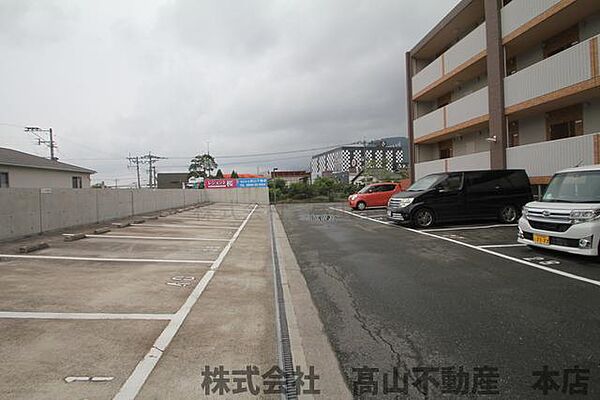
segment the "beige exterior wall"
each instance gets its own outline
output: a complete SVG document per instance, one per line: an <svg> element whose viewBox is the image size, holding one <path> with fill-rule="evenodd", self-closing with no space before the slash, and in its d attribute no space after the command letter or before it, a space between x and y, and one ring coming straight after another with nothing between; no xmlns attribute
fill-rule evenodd
<svg viewBox="0 0 600 400"><path fill-rule="evenodd" d="M72 188L72 177L82 177L82 188L90 188L90 175L74 172L52 170L20 167L0 165L0 172L8 172L9 178L9 188Z"/></svg>

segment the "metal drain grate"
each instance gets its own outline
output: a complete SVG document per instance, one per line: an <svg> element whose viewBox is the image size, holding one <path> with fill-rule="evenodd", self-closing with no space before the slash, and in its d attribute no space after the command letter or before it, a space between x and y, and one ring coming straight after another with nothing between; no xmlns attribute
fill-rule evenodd
<svg viewBox="0 0 600 400"><path fill-rule="evenodd" d="M278 337L278 346L280 365L285 377L285 392L282 394L282 398L288 400L294 400L298 399L292 354L284 298L280 267L275 237L273 218L273 213L277 211L271 205L270 220L271 241L273 265L275 301L276 309L276 321Z"/></svg>

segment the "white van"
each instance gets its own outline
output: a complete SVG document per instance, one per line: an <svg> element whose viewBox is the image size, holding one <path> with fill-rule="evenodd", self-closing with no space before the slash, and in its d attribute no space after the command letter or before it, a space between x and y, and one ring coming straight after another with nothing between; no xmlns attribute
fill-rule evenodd
<svg viewBox="0 0 600 400"><path fill-rule="evenodd" d="M591 256L598 256L600 240L600 166L587 166L568 169L560 171L554 175L542 199L528 204L523 208L522 216L519 222L518 242L528 245L562 251L570 253Z"/></svg>

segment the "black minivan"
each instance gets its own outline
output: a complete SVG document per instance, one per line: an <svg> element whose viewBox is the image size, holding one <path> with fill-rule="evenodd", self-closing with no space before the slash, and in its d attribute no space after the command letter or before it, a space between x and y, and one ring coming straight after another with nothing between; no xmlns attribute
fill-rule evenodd
<svg viewBox="0 0 600 400"><path fill-rule="evenodd" d="M479 220L496 218L505 223L514 223L519 219L521 210L524 205L532 200L532 193L528 176L524 170L486 170L484 171L472 171L439 173L426 176L417 181L405 191L395 194L389 201L387 208L387 218L391 221L405 223L411 223L418 228L427 228L439 222L445 222L469 220Z"/></svg>

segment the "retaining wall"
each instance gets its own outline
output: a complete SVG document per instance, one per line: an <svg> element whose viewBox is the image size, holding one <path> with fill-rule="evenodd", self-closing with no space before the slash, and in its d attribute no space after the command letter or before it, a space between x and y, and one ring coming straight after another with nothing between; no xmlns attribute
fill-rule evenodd
<svg viewBox="0 0 600 400"><path fill-rule="evenodd" d="M268 204L268 190L263 188L234 189L220 190L147 189L133 190L89 189L34 189L6 188L0 190L0 241L79 225L90 224L173 208L182 207L205 202L212 202L260 204Z"/></svg>

